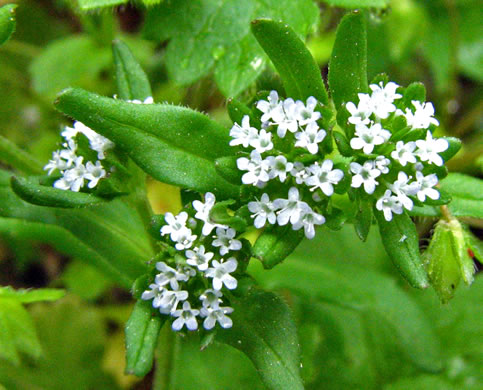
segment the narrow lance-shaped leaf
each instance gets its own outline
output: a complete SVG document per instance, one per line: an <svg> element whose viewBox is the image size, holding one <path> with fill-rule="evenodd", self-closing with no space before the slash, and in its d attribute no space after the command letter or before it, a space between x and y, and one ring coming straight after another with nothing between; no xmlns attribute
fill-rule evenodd
<svg viewBox="0 0 483 390"><path fill-rule="evenodd" d="M423 264L419 251L419 241L415 225L410 218L405 212L401 215L393 214L392 220L386 221L383 214L377 210L374 213L378 223L382 241L387 252L396 267L403 277L408 281L411 286L418 288L425 288L429 286L428 276Z"/></svg>
<svg viewBox="0 0 483 390"><path fill-rule="evenodd" d="M320 69L307 48L291 27L283 23L274 21L269 19L258 19L252 22L252 32L277 69L283 82L287 96L297 99L304 100L312 96L324 104L328 104L328 97L322 79Z"/></svg>
<svg viewBox="0 0 483 390"><path fill-rule="evenodd" d="M0 8L0 46L6 42L11 36L15 30L16 26L15 11L17 4L8 4Z"/></svg>
<svg viewBox="0 0 483 390"><path fill-rule="evenodd" d="M39 184L37 177L24 178L18 177L12 177L11 182L11 186L14 191L20 198L29 203L41 206L57 207L62 208L78 208L87 207L106 202L108 199L101 198L94 195L85 193L61 190L53 187Z"/></svg>
<svg viewBox="0 0 483 390"><path fill-rule="evenodd" d="M336 37L329 65L329 73L328 77L330 90L332 97L338 111L342 105L350 101L357 102L357 94L367 92L368 88L367 75L367 47L366 24L364 15L360 12L353 12L344 17L337 28Z"/></svg>
<svg viewBox="0 0 483 390"><path fill-rule="evenodd" d="M126 353L126 373L142 377L148 373L151 369L153 362L154 353L161 328L167 316L162 316L155 314L151 306L151 302L140 300L135 305L132 313L126 324L125 331Z"/></svg>
<svg viewBox="0 0 483 390"><path fill-rule="evenodd" d="M117 88L120 98L124 100L138 100L143 101L147 98L152 96L150 84L148 79L145 73L126 44L118 40L113 42L113 53L115 69Z"/></svg>
<svg viewBox="0 0 483 390"><path fill-rule="evenodd" d="M113 141L117 146L131 157L144 171L160 181L203 192L211 191L223 198L238 196L239 187L229 183L216 172L214 162L216 158L232 154L229 144L230 138L226 129L202 114L187 108L161 104L139 105L103 97L78 89L67 89L59 97L56 103L58 109L80 121Z"/></svg>
<svg viewBox="0 0 483 390"><path fill-rule="evenodd" d="M246 295L238 299L234 298L229 301L234 309L232 316L233 328L219 331L216 336L218 340L228 344L246 354L253 363L266 387L271 390L300 390L304 389L300 374L300 364L299 347L296 328L291 315L289 307L278 297L272 293L251 289Z"/></svg>

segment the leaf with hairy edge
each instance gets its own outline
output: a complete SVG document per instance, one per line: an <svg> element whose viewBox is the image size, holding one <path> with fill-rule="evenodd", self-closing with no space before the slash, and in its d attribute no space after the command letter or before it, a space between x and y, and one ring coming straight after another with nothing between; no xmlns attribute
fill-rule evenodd
<svg viewBox="0 0 483 390"><path fill-rule="evenodd" d="M275 390L300 390L304 388L300 375L300 354L296 328L289 308L281 299L274 294L256 289L251 289L242 298L233 298L229 301L235 310L231 316L234 327L217 332L216 339L230 345L246 354L254 364L263 382L268 389Z"/></svg>
<svg viewBox="0 0 483 390"><path fill-rule="evenodd" d="M328 104L328 99L326 90L322 80L320 69L304 43L297 35L292 28L285 24L268 19L258 19L252 22L252 32L277 69L283 82L287 95L295 99L306 100L311 95L324 104Z"/></svg>
<svg viewBox="0 0 483 390"><path fill-rule="evenodd" d="M8 4L0 8L0 46L10 39L11 36L15 30L16 27L15 10L17 6L16 4Z"/></svg>
<svg viewBox="0 0 483 390"><path fill-rule="evenodd" d="M103 97L78 89L67 89L57 98L56 105L59 110L75 118L113 141L117 146L131 157L144 171L160 181L203 192L210 191L221 197L238 197L239 187L229 183L216 172L214 162L216 158L233 154L229 144L230 138L226 129L202 114L187 108L161 104L139 105Z"/></svg>
<svg viewBox="0 0 483 390"><path fill-rule="evenodd" d="M329 73L328 78L331 95L338 110L346 103L351 101L353 102L357 101L357 94L366 92L368 91L367 70L367 47L366 24L365 17L362 12L355 12L345 15L337 28L336 37L329 65Z"/></svg>

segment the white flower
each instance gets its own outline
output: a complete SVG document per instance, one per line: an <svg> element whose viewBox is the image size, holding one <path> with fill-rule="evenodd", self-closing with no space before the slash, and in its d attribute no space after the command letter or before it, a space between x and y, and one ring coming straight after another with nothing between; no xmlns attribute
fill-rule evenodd
<svg viewBox="0 0 483 390"><path fill-rule="evenodd" d="M254 136L253 137L250 141L250 146L251 146L256 149L259 153L263 153L266 151L273 149L273 144L271 140L272 134L263 129L261 131Z"/></svg>
<svg viewBox="0 0 483 390"><path fill-rule="evenodd" d="M203 323L203 327L208 330L213 329L217 321L221 327L225 329L233 327L233 321L225 314L229 314L233 312L233 308L229 307L219 307L215 308L207 307L201 307L201 316L206 317Z"/></svg>
<svg viewBox="0 0 483 390"><path fill-rule="evenodd" d="M244 157L237 159L237 165L238 169L249 171L242 176L242 180L243 184L252 184L259 187L263 187L265 183L269 181L269 175L268 173L270 166L267 160L262 160L261 156L259 152L255 150L253 150L250 155L250 159Z"/></svg>
<svg viewBox="0 0 483 390"><path fill-rule="evenodd" d="M84 164L82 163L83 157L78 157L75 161L75 165L74 167L63 172L63 177L55 182L54 183L54 187L59 189L66 190L70 190L76 192L80 191L84 184L86 170Z"/></svg>
<svg viewBox="0 0 483 390"><path fill-rule="evenodd" d="M312 154L316 154L318 151L318 145L325 137L327 133L324 129L319 130L319 128L316 122L312 122L307 125L305 129L295 134L295 138L298 140L295 143L295 147L300 147L305 148Z"/></svg>
<svg viewBox="0 0 483 390"><path fill-rule="evenodd" d="M293 168L290 173L294 177L297 184L301 184L306 182L305 181L309 175L303 163L299 162L295 162Z"/></svg>
<svg viewBox="0 0 483 390"><path fill-rule="evenodd" d="M418 199L422 202L426 201L426 196L434 200L439 199L440 195L439 191L433 188L438 183L438 179L436 174L431 174L424 177L423 173L418 171L416 174L416 179L418 183L420 188L417 194Z"/></svg>
<svg viewBox="0 0 483 390"><path fill-rule="evenodd" d="M325 223L325 218L321 215L311 210L303 215L299 220L299 221L292 225L293 230L298 230L304 226L304 231L306 238L310 239L314 238L315 234L315 230L314 225L320 225Z"/></svg>
<svg viewBox="0 0 483 390"><path fill-rule="evenodd" d="M162 236L169 234L172 241L177 241L178 237L182 230L186 228L186 222L188 218L188 214L184 211L175 216L169 212L165 214L164 218L167 224L163 226L160 230Z"/></svg>
<svg viewBox="0 0 483 390"><path fill-rule="evenodd" d="M88 186L89 188L93 188L98 184L99 180L106 177L106 172L103 168L100 161L97 161L95 165L91 162L89 161L86 165L86 172L84 176L85 180L89 180Z"/></svg>
<svg viewBox="0 0 483 390"><path fill-rule="evenodd" d="M230 131L230 136L233 138L228 145L232 146L241 145L246 148L250 145L251 141L258 136L258 130L255 128L250 126L249 122L250 118L247 114L242 119L242 126L236 123L234 125Z"/></svg>
<svg viewBox="0 0 483 390"><path fill-rule="evenodd" d="M185 228L180 229L177 234L176 245L175 243L175 248L180 251L190 248L197 237L196 235L192 235L192 233L191 229L185 227Z"/></svg>
<svg viewBox="0 0 483 390"><path fill-rule="evenodd" d="M77 120L74 124L74 129L78 132L84 134L88 138L91 149L97 152L99 160L104 160L105 156L104 152L114 147L114 143L109 140L83 124Z"/></svg>
<svg viewBox="0 0 483 390"><path fill-rule="evenodd" d="M288 173L293 169L293 163L287 161L286 157L282 156L270 156L264 161L267 161L269 166L269 178L272 179L278 177L281 182L285 182Z"/></svg>
<svg viewBox="0 0 483 390"><path fill-rule="evenodd" d="M307 125L315 122L321 118L321 113L314 110L317 104L317 100L312 96L307 99L305 106L302 101L296 101L296 117L299 126Z"/></svg>
<svg viewBox="0 0 483 390"><path fill-rule="evenodd" d="M59 152L60 158L64 159L66 162L66 168L63 169L71 168L79 158L76 153L77 145L74 141L71 141L67 144L69 145L65 144L63 145L68 149L64 149Z"/></svg>
<svg viewBox="0 0 483 390"><path fill-rule="evenodd" d="M231 228L224 229L226 228L216 227L216 237L212 244L215 247L221 247L219 252L222 257L230 251L236 251L241 249L242 247L241 241L234 239L236 233L235 229Z"/></svg>
<svg viewBox="0 0 483 390"><path fill-rule="evenodd" d="M315 191L319 187L326 196L331 196L334 191L333 185L338 183L343 178L344 174L342 170L338 169L333 169L333 161L328 159L323 161L322 165L320 165L316 162L307 169L310 175L305 182L308 186L312 186L311 191Z"/></svg>
<svg viewBox="0 0 483 390"><path fill-rule="evenodd" d="M272 90L267 98L268 101L262 100L258 101L256 106L259 111L264 112L260 120L265 123L269 122L272 118L274 112L279 112L282 104L279 100L277 91Z"/></svg>
<svg viewBox="0 0 483 390"><path fill-rule="evenodd" d="M271 203L269 197L265 192L259 201L253 201L248 203L248 208L250 212L252 212L251 218L255 218L254 222L254 226L259 229L265 225L267 220L271 224L275 224L276 220L275 208L272 202Z"/></svg>
<svg viewBox="0 0 483 390"><path fill-rule="evenodd" d="M209 262L213 257L215 253L209 252L205 252L205 248L203 244L198 247L196 247L192 250L187 250L185 253L187 260L187 264L197 267L200 271L204 271L209 267Z"/></svg>
<svg viewBox="0 0 483 390"><path fill-rule="evenodd" d="M153 299L152 307L156 308L160 307L165 291L167 291L165 288L157 284L153 284L155 283L149 285L150 290L145 290L142 294L140 299L147 300Z"/></svg>
<svg viewBox="0 0 483 390"><path fill-rule="evenodd" d="M202 230L202 235L208 236L211 232L216 226L225 227L226 226L212 222L209 216L211 210L214 205L216 200L215 195L210 192L207 192L204 197L205 199L205 204L200 201L196 200L192 202L193 207L197 212L194 217L204 222Z"/></svg>
<svg viewBox="0 0 483 390"><path fill-rule="evenodd" d="M400 171L398 174L398 179L393 183L388 186L397 197L406 209L411 210L413 206L413 201L407 195L416 195L420 188L419 184L417 182L409 183L410 177L409 178L405 172Z"/></svg>
<svg viewBox="0 0 483 390"><path fill-rule="evenodd" d="M221 263L216 260L212 260L212 268L208 268L205 274L206 277L213 278L213 288L220 291L224 284L225 287L231 290L235 289L237 286L237 280L233 276L229 275L236 270L237 266L237 260L233 257L224 262Z"/></svg>
<svg viewBox="0 0 483 390"><path fill-rule="evenodd" d="M351 123L357 126L361 124L367 125L371 122L369 118L373 111L373 106L371 98L368 94L358 93L359 101L357 108L353 102L348 102L346 105L346 109L352 114L348 119L349 123Z"/></svg>
<svg viewBox="0 0 483 390"><path fill-rule="evenodd" d="M374 162L375 166L375 168L379 170L382 174L387 174L389 171L388 165L390 164L390 160L384 156L377 156Z"/></svg>
<svg viewBox="0 0 483 390"><path fill-rule="evenodd" d="M159 309L160 313L164 314L168 314L176 310L179 302L187 299L189 295L187 291L184 290L180 291L176 291L164 290L161 298L159 302Z"/></svg>
<svg viewBox="0 0 483 390"><path fill-rule="evenodd" d="M381 171L376 168L373 161L366 161L362 166L355 162L350 163L350 170L354 175L352 179L351 187L358 188L363 184L365 192L369 194L373 194L377 185L379 184L376 179L377 177L381 175Z"/></svg>
<svg viewBox="0 0 483 390"><path fill-rule="evenodd" d="M161 271L155 278L155 283L160 286L166 286L168 283L174 291L179 289L179 285L178 281L188 281L188 276L182 272L180 272L169 266L163 262L159 262L155 264L157 270Z"/></svg>
<svg viewBox="0 0 483 390"><path fill-rule="evenodd" d="M281 107L273 112L272 119L275 121L272 123L278 125L277 130L277 134L280 138L284 138L287 130L294 133L298 130L297 111L297 106L293 99L289 98L283 102Z"/></svg>
<svg viewBox="0 0 483 390"><path fill-rule="evenodd" d="M178 267L178 271L182 273L188 277L188 279L192 277L196 276L197 273L195 269L187 265L183 265L185 266L180 266Z"/></svg>
<svg viewBox="0 0 483 390"><path fill-rule="evenodd" d="M153 104L154 102L153 97L148 97L143 101L137 99L131 100L127 100L127 102L137 104Z"/></svg>
<svg viewBox="0 0 483 390"><path fill-rule="evenodd" d="M187 301L185 301L181 310L176 310L172 312L172 317L178 317L172 324L172 328L174 331L178 331L182 329L185 324L188 330L193 331L198 328L198 324L196 318L199 314L199 310L195 309L191 309L190 303Z"/></svg>
<svg viewBox="0 0 483 390"><path fill-rule="evenodd" d="M353 149L357 150L362 149L365 154L370 154L373 150L376 145L381 145L390 138L391 134L388 130L383 129L379 123L375 123L370 128L363 124L356 126L355 137L350 140L350 145Z"/></svg>
<svg viewBox="0 0 483 390"><path fill-rule="evenodd" d="M398 141L396 144L396 150L391 153L391 157L399 162L402 166L406 166L407 163L416 163L416 158L414 154L414 149L415 151L416 146L415 142L411 141L405 144L403 141Z"/></svg>
<svg viewBox="0 0 483 390"><path fill-rule="evenodd" d="M53 171L57 170L62 171L69 168L70 167L68 163L69 162L65 160L61 157L61 153L60 151L56 151L52 153L52 159L45 165L43 169L48 171L48 175L51 175Z"/></svg>
<svg viewBox="0 0 483 390"><path fill-rule="evenodd" d="M290 221L291 225L297 223L303 215L311 210L307 203L300 200L299 197L299 190L295 187L290 187L288 194L288 199L277 199L273 202L273 206L277 209L281 210L278 212L277 221L280 226L286 225Z"/></svg>
<svg viewBox="0 0 483 390"><path fill-rule="evenodd" d="M202 306L208 308L218 308L222 300L220 299L223 295L220 290L208 289L201 294L199 299L202 301Z"/></svg>
<svg viewBox="0 0 483 390"><path fill-rule="evenodd" d="M390 113L395 111L397 109L393 103L394 100L402 97L402 95L396 93L396 89L400 86L393 82L387 83L384 87L382 82L380 82L379 85L373 84L369 86L373 92L371 96L373 107L373 111L376 116L382 119L386 119Z"/></svg>
<svg viewBox="0 0 483 390"><path fill-rule="evenodd" d="M377 200L376 205L376 209L382 211L387 222L392 220L392 213L399 214L403 214L403 207L398 197L391 194L391 190L386 190L383 196Z"/></svg>
<svg viewBox="0 0 483 390"><path fill-rule="evenodd" d="M62 137L67 141L73 140L76 136L78 134L79 130L74 127L73 128L71 127L65 126L64 130L61 133Z"/></svg>
<svg viewBox="0 0 483 390"><path fill-rule="evenodd" d="M416 143L417 149L415 153L421 161L428 161L429 164L434 164L438 166L442 166L444 162L442 158L438 153L440 153L448 149L449 145L448 141L444 139L433 139L431 132L428 129L426 137L426 140L417 140Z"/></svg>
<svg viewBox="0 0 483 390"><path fill-rule="evenodd" d="M413 100L412 103L416 110L413 114L412 110L406 109L405 117L408 125L415 129L420 129L418 128L426 129L432 124L438 126L440 122L433 117L434 113L434 108L431 102L423 103Z"/></svg>

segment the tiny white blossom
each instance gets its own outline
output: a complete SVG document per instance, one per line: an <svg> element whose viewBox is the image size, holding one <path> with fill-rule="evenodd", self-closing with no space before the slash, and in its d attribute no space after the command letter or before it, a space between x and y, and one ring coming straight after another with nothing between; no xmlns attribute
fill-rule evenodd
<svg viewBox="0 0 483 390"><path fill-rule="evenodd" d="M157 262L156 265L156 269L162 272L156 275L155 279L155 283L160 286L166 286L168 283L174 291L179 289L179 285L178 281L188 281L188 276L182 272L180 272L169 266L163 262Z"/></svg>
<svg viewBox="0 0 483 390"><path fill-rule="evenodd" d="M91 149L97 152L99 161L105 159L105 152L110 149L114 147L114 143L105 137L99 134L82 123L77 121L73 123L74 129L83 134L88 138Z"/></svg>
<svg viewBox="0 0 483 390"><path fill-rule="evenodd" d="M306 105L301 101L296 101L296 117L299 126L304 126L309 124L314 123L321 118L321 113L313 110L315 110L317 104L317 100L311 96L306 100Z"/></svg>
<svg viewBox="0 0 483 390"><path fill-rule="evenodd" d="M388 165L390 164L390 160L384 156L377 156L374 162L375 166L375 168L379 170L382 174L387 174L389 171Z"/></svg>
<svg viewBox="0 0 483 390"><path fill-rule="evenodd" d="M191 309L190 303L186 300L183 305L181 310L176 310L172 312L172 316L177 318L172 324L172 328L174 331L178 331L182 329L186 325L187 330L193 331L198 328L198 324L196 318L200 314L199 310L195 309Z"/></svg>
<svg viewBox="0 0 483 390"><path fill-rule="evenodd" d="M434 113L434 108L431 102L423 103L413 100L412 103L416 110L414 113L409 109L406 109L405 117L408 125L415 129L420 129L418 128L426 129L432 124L439 126L439 122L433 117Z"/></svg>
<svg viewBox="0 0 483 390"><path fill-rule="evenodd" d="M215 240L213 240L212 245L215 247L220 247L219 253L222 257L230 251L236 251L241 249L242 247L241 241L234 238L236 234L235 229L231 228L224 229L226 228L216 227L216 233Z"/></svg>
<svg viewBox="0 0 483 390"><path fill-rule="evenodd" d="M222 300L220 299L223 295L220 290L211 289L207 289L201 294L199 299L202 301L202 306L208 308L218 308Z"/></svg>
<svg viewBox="0 0 483 390"><path fill-rule="evenodd" d="M317 162L307 169L310 175L305 182L308 186L312 186L311 191L315 191L319 187L326 196L331 196L334 191L333 185L336 185L343 178L344 174L342 170L338 169L333 169L333 161L326 158L320 166Z"/></svg>
<svg viewBox="0 0 483 390"><path fill-rule="evenodd" d="M293 169L293 163L287 161L286 157L282 156L270 156L264 161L267 161L269 165L269 178L272 179L278 177L281 182L285 182L288 173Z"/></svg>
<svg viewBox="0 0 483 390"><path fill-rule="evenodd" d="M416 158L414 152L416 146L415 142L411 141L405 144L403 141L398 141L396 144L396 149L391 153L391 157L399 162L402 166L406 166L407 163L416 163Z"/></svg>
<svg viewBox="0 0 483 390"><path fill-rule="evenodd" d="M275 110L272 117L274 121L273 124L277 125L277 134L280 138L284 138L286 134L287 130L294 133L298 130L297 111L297 106L293 99L289 98L282 103L281 109Z"/></svg>
<svg viewBox="0 0 483 390"><path fill-rule="evenodd" d="M272 202L271 203L269 197L265 192L259 201L253 201L248 203L248 208L250 212L252 212L251 218L255 218L254 222L254 226L259 229L265 225L267 221L271 224L275 224L276 220L275 208Z"/></svg>
<svg viewBox="0 0 483 390"><path fill-rule="evenodd" d="M365 192L369 194L373 194L377 185L379 184L376 179L377 177L381 175L381 171L376 168L373 161L366 161L362 166L355 162L350 163L350 170L354 175L352 178L351 187L358 188L363 184Z"/></svg>
<svg viewBox="0 0 483 390"><path fill-rule="evenodd" d="M207 307L202 307L200 312L202 317L206 317L203 323L203 327L207 330L213 329L217 321L221 327L225 329L233 327L233 321L225 314L229 314L233 312L233 308L229 307L219 307L215 308Z"/></svg>
<svg viewBox="0 0 483 390"><path fill-rule="evenodd" d="M73 140L79 132L79 129L74 128L76 127L71 127L65 126L64 130L61 132L61 136L67 141Z"/></svg>
<svg viewBox="0 0 483 390"><path fill-rule="evenodd" d="M400 86L393 82L387 83L384 87L382 82L380 82L379 85L373 84L369 86L373 92L371 98L373 106L374 114L378 117L382 119L386 119L390 113L395 111L397 109L393 103L394 100L402 97L401 94L396 93L397 88Z"/></svg>
<svg viewBox="0 0 483 390"><path fill-rule="evenodd" d="M204 271L209 267L209 262L213 257L215 253L209 252L205 252L205 248L203 244L198 247L196 247L192 250L187 250L185 253L187 260L187 264L197 267L200 271Z"/></svg>
<svg viewBox="0 0 483 390"><path fill-rule="evenodd" d="M297 223L303 215L311 210L309 205L305 202L301 201L299 197L299 190L295 187L290 187L288 194L288 199L277 199L273 202L273 206L277 209L279 209L277 219L278 224L282 226L286 225L290 220L291 225Z"/></svg>
<svg viewBox="0 0 483 390"><path fill-rule="evenodd" d="M76 192L80 191L84 184L86 169L83 163L82 164L83 157L78 157L75 161L75 166L63 172L63 177L55 182L54 183L54 187L59 189L66 190L70 190Z"/></svg>
<svg viewBox="0 0 483 390"><path fill-rule="evenodd" d="M398 179L393 183L388 186L397 197L406 209L411 210L413 206L413 202L408 196L416 195L420 188L419 184L416 182L409 183L410 177L409 178L405 172L400 171L398 174Z"/></svg>
<svg viewBox="0 0 483 390"><path fill-rule="evenodd" d="M148 97L143 101L136 99L131 100L127 100L127 102L137 104L153 104L154 102L153 97Z"/></svg>
<svg viewBox="0 0 483 390"><path fill-rule="evenodd" d="M350 113L351 115L348 119L349 123L351 123L357 126L362 124L367 126L370 122L370 116L373 111L373 102L368 94L358 93L359 101L357 108L353 102L349 102L346 104L346 108Z"/></svg>
<svg viewBox="0 0 483 390"><path fill-rule="evenodd" d="M272 134L263 129L253 137L250 141L250 146L251 146L256 149L259 153L263 153L269 150L273 149L273 144L271 140Z"/></svg>
<svg viewBox="0 0 483 390"><path fill-rule="evenodd" d="M165 214L164 218L167 224L163 226L160 230L162 236L169 234L172 241L177 241L178 237L182 230L186 228L186 222L188 218L188 214L184 211L175 216L169 212Z"/></svg>
<svg viewBox="0 0 483 390"><path fill-rule="evenodd" d="M59 154L61 158L65 160L66 164L66 168L63 169L66 169L71 168L79 158L76 153L77 145L74 141L70 141L68 144L64 144L64 146L68 148L66 149L60 150Z"/></svg>
<svg viewBox="0 0 483 390"><path fill-rule="evenodd" d="M305 235L309 239L314 238L315 234L315 229L314 225L320 225L325 223L325 218L321 215L311 210L307 212L292 226L293 230L300 230L303 226Z"/></svg>
<svg viewBox="0 0 483 390"><path fill-rule="evenodd" d="M106 172L103 168L100 161L97 161L95 165L92 162L88 161L85 167L86 167L86 172L84 176L85 180L89 180L88 187L89 188L93 188L98 184L99 180L106 177Z"/></svg>
<svg viewBox="0 0 483 390"><path fill-rule="evenodd" d="M205 199L205 204L200 201L196 200L192 202L193 207L197 212L194 217L204 222L202 230L202 235L208 236L214 228L218 226L225 227L224 225L218 224L212 222L209 216L211 210L214 205L216 200L215 195L210 192L207 192L204 197Z"/></svg>
<svg viewBox="0 0 483 390"><path fill-rule="evenodd" d="M300 147L305 148L312 154L316 154L318 151L318 144L323 141L326 135L327 134L325 130L319 128L316 122L312 122L307 125L305 129L299 132L295 133L295 137L297 141L295 143L295 147Z"/></svg>
<svg viewBox="0 0 483 390"><path fill-rule="evenodd" d="M388 189L381 198L378 199L376 203L376 209L382 211L384 215L386 221L392 221L392 213L399 214L403 214L403 206L400 201L398 197L391 194L393 193Z"/></svg>
<svg viewBox="0 0 483 390"><path fill-rule="evenodd" d="M187 291L183 290L181 291L177 291L165 290L163 293L161 298L159 302L159 309L160 313L164 314L168 314L175 311L179 302L184 301L188 298L189 295Z"/></svg>
<svg viewBox="0 0 483 390"><path fill-rule="evenodd" d="M306 168L303 163L299 162L295 162L293 168L290 173L294 177L297 184L301 184L306 182L304 181L308 178L309 174L306 169Z"/></svg>
<svg viewBox="0 0 483 390"><path fill-rule="evenodd" d="M421 161L426 161L430 164L434 164L438 166L442 166L444 162L442 158L438 153L440 153L448 149L449 145L448 141L444 139L433 139L431 132L428 130L425 140L417 140L416 143L417 149L414 153L418 156Z"/></svg>
<svg viewBox="0 0 483 390"><path fill-rule="evenodd" d="M440 199L440 192L432 187L436 186L438 183L438 179L436 174L431 174L426 176L421 172L417 171L416 174L416 179L418 183L420 188L417 194L418 199L422 202L426 201L426 196L433 200Z"/></svg>
<svg viewBox="0 0 483 390"><path fill-rule="evenodd" d="M383 129L379 123L377 123L368 128L366 125L361 124L356 127L355 136L350 141L350 145L353 149L357 150L362 149L365 154L371 154L375 146L380 145L387 141L390 138L391 134L388 130Z"/></svg>
<svg viewBox="0 0 483 390"><path fill-rule="evenodd" d="M279 100L277 91L272 90L266 100L268 101L262 100L258 101L256 106L259 111L264 112L260 120L265 123L269 122L272 119L274 112L278 112L280 109L282 104Z"/></svg>
<svg viewBox="0 0 483 390"><path fill-rule="evenodd" d="M250 155L250 159L244 157L237 159L237 165L238 169L249 171L242 176L242 180L243 184L252 184L259 187L263 187L265 183L269 181L269 176L268 172L270 167L268 160L263 160L259 152L255 150L253 150Z"/></svg>
<svg viewBox="0 0 483 390"><path fill-rule="evenodd" d="M237 280L233 276L229 275L236 270L237 266L237 260L233 257L224 262L221 263L216 260L212 260L212 268L208 268L205 274L206 277L213 278L213 288L220 291L224 284L225 287L231 290L235 289L237 286Z"/></svg>
<svg viewBox="0 0 483 390"><path fill-rule="evenodd" d="M258 130L250 125L249 120L250 122L250 117L246 114L242 119L242 125L235 123L230 131L230 135L233 139L229 143L230 146L242 145L243 147L247 148L250 144L258 135Z"/></svg>
<svg viewBox="0 0 483 390"><path fill-rule="evenodd" d="M175 248L180 251L187 249L189 249L193 244L197 237L196 235L193 235L191 229L185 227L185 228L180 229L178 232L176 241Z"/></svg>
<svg viewBox="0 0 483 390"><path fill-rule="evenodd" d="M160 306L162 302L163 296L166 290L164 287L154 283L149 285L150 290L147 290L142 293L141 298L141 299L146 300L154 299L153 300L152 306L155 308L161 307Z"/></svg>
<svg viewBox="0 0 483 390"><path fill-rule="evenodd" d="M52 155L52 159L44 166L43 170L48 170L48 174L49 176L56 170L62 171L69 168L70 167L68 163L68 161L64 160L61 156L61 152L57 150L57 151L53 152Z"/></svg>

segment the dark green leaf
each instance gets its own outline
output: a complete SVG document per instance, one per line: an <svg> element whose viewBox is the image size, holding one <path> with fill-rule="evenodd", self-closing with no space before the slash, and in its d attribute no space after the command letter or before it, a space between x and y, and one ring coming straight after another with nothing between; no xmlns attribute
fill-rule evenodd
<svg viewBox="0 0 483 390"><path fill-rule="evenodd" d="M238 157L234 156L228 156L226 157L222 157L215 160L215 168L218 174L226 180L231 183L235 185L239 185L242 183L242 179L243 171L240 171L237 166L237 161Z"/></svg>
<svg viewBox="0 0 483 390"><path fill-rule="evenodd" d="M230 98L227 103L227 110L231 120L235 123L237 123L241 125L243 117L247 115L250 117L252 116L252 110L244 104L238 100L233 98Z"/></svg>
<svg viewBox="0 0 483 390"><path fill-rule="evenodd" d="M16 4L7 4L0 8L0 46L4 44L11 36L15 30L16 27L15 10L17 6Z"/></svg>
<svg viewBox="0 0 483 390"><path fill-rule="evenodd" d="M23 178L13 176L11 180L11 185L13 190L20 198L29 203L36 205L63 208L79 208L97 205L101 203L105 203L107 200L96 196L92 194L57 189L53 187L39 184L39 179L36 177Z"/></svg>
<svg viewBox="0 0 483 390"><path fill-rule="evenodd" d="M411 286L418 288L426 288L429 284L427 274L422 261L419 251L419 241L415 225L406 213L399 215L393 213L392 220L386 221L382 212L376 210L375 215L378 223L382 241L387 252L391 258L394 264L403 277L408 281Z"/></svg>
<svg viewBox="0 0 483 390"><path fill-rule="evenodd" d="M328 80L332 98L338 110L348 102L358 102L358 93L364 93L368 91L367 74L367 50L366 21L363 12L354 12L344 16L338 27L335 41L329 66L329 73Z"/></svg>
<svg viewBox="0 0 483 390"><path fill-rule="evenodd" d="M353 149L351 148L349 143L347 139L343 133L334 130L333 135L339 151L343 156L348 157L352 157L353 155Z"/></svg>
<svg viewBox="0 0 483 390"><path fill-rule="evenodd" d="M144 171L160 181L203 192L211 191L222 197L238 197L238 186L229 183L216 172L214 159L234 153L229 145L230 138L227 130L201 113L182 107L161 104L139 105L102 97L79 89L67 89L59 97L56 103L58 109L82 122L113 141L117 146L131 157Z"/></svg>
<svg viewBox="0 0 483 390"><path fill-rule="evenodd" d="M221 224L230 226L240 233L245 231L247 227L247 223L245 219L239 216L235 215L231 215L228 211L229 206L234 204L236 202L232 200L230 201L226 201L218 202L214 205L210 211L210 219L214 222Z"/></svg>
<svg viewBox="0 0 483 390"><path fill-rule="evenodd" d="M151 88L147 76L139 64L136 60L126 44L119 40L112 43L113 54L116 76L117 88L120 98L124 100L139 100L142 102L147 98L152 96Z"/></svg>
<svg viewBox="0 0 483 390"><path fill-rule="evenodd" d="M297 35L292 28L285 24L267 19L256 19L252 24L252 32L277 69L283 82L287 95L295 99L304 100L312 96L324 104L328 103L327 93L324 86L319 68L309 51L303 42Z"/></svg>
<svg viewBox="0 0 483 390"><path fill-rule="evenodd" d="M443 152L440 153L440 155L444 160L446 162L452 158L460 149L462 145L461 141L457 138L453 137L441 137L444 139L448 141L449 145L448 149Z"/></svg>
<svg viewBox="0 0 483 390"><path fill-rule="evenodd" d="M40 163L28 153L21 149L13 143L7 139L0 135L0 161L7 165L24 173L29 174L40 174L42 171L42 167Z"/></svg>
<svg viewBox="0 0 483 390"><path fill-rule="evenodd" d="M426 101L426 89L423 83L417 82L412 83L404 90L403 99L406 107L413 109L414 107L412 103L413 100L424 102Z"/></svg>
<svg viewBox="0 0 483 390"><path fill-rule="evenodd" d="M304 388L300 375L300 365L299 348L296 329L289 308L282 300L272 293L251 289L247 294L240 298L229 300L234 309L232 316L234 326L230 329L224 330L217 333L217 340L228 344L246 354L254 364L263 382L268 389L275 390L295 390Z"/></svg>
<svg viewBox="0 0 483 390"><path fill-rule="evenodd" d="M126 373L142 377L146 375L151 369L153 363L154 351L156 347L159 333L163 324L166 320L167 316L162 317L152 309L151 301L138 300L135 305L132 313L126 324L125 330L126 344Z"/></svg>
<svg viewBox="0 0 483 390"><path fill-rule="evenodd" d="M366 241L372 224L373 216L372 207L373 209L373 203L372 199L360 199L359 206L354 223L354 227L358 237L363 241Z"/></svg>
<svg viewBox="0 0 483 390"><path fill-rule="evenodd" d="M253 256L261 261L265 269L271 269L284 260L291 253L292 253L304 237L303 229L295 231L289 225L283 226L274 225L266 228L259 236L253 247Z"/></svg>

